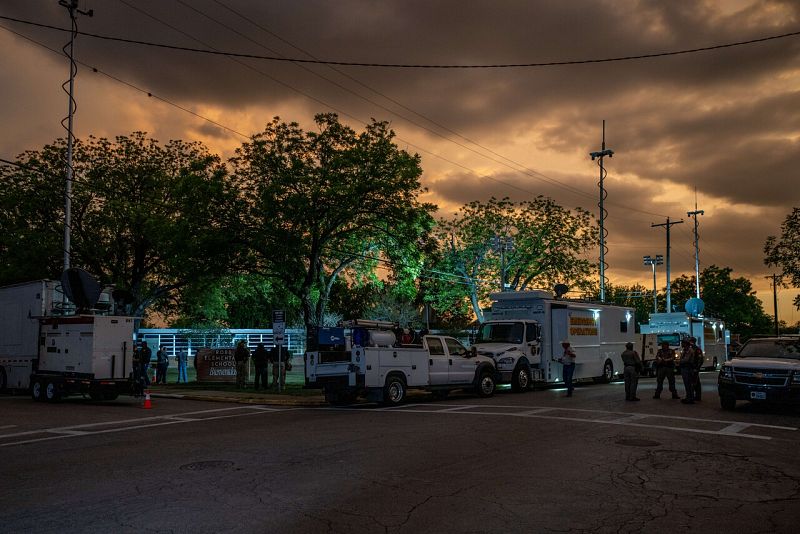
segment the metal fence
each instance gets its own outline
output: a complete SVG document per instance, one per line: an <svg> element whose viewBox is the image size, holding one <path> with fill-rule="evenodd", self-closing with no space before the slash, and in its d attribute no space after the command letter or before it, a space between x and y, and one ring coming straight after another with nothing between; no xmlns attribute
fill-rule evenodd
<svg viewBox="0 0 800 534"><path fill-rule="evenodd" d="M163 345L170 356L174 356L180 351L185 351L189 356L193 356L198 349L206 347L233 347L241 340L245 340L248 347L251 351L255 349L258 343L262 343L268 348L273 347L273 329L244 329L210 330L166 329L149 329L143 328L138 331L137 340L145 340L153 352ZM284 334L285 346L292 355L302 355L305 350L305 329L287 329Z"/></svg>

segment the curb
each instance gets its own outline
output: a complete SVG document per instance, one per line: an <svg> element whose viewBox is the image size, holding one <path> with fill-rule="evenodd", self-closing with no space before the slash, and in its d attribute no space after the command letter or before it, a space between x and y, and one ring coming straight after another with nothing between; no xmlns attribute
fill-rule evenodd
<svg viewBox="0 0 800 534"><path fill-rule="evenodd" d="M237 397L218 395L185 394L155 393L151 393L151 397L156 398L167 398L188 400L218 402L244 404L272 405L279 406L314 407L327 406L327 404L324 399L310 398L306 399L294 398L274 398L252 397Z"/></svg>

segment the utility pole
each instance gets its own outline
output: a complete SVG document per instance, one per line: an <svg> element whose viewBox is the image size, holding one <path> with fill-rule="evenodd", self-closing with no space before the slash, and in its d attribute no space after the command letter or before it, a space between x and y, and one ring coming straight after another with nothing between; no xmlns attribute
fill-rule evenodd
<svg viewBox="0 0 800 534"><path fill-rule="evenodd" d="M662 255L656 255L655 258L648 255L643 256L643 261L644 265L648 265L652 266L653 282L653 291L654 309L654 313L657 313L657 291L656 270L656 266L664 264Z"/></svg>
<svg viewBox="0 0 800 534"><path fill-rule="evenodd" d="M77 35L77 15L93 16L93 10L85 11L78 9L78 0L60 0L59 5L67 9L71 20L71 30L68 51L64 50L70 62L69 79L64 85L68 85L68 90L64 89L68 96L68 115L66 119L67 141L66 170L65 197L65 215L63 249L63 256L64 270L70 269L71 233L71 203L73 174L74 170L72 162L74 141L73 128L73 117L75 112L74 85L74 80L77 73L77 65L74 59L74 42Z"/></svg>
<svg viewBox="0 0 800 534"><path fill-rule="evenodd" d="M493 248L500 253L501 264L500 283L500 292L506 292L506 252L513 249L513 238L505 235L496 235L493 237L492 244Z"/></svg>
<svg viewBox="0 0 800 534"><path fill-rule="evenodd" d="M604 187L604 180L607 174L604 168L604 156L613 157L614 151L606 148L605 137L605 119L602 122L602 142L600 151L589 152L592 161L599 158L598 164L600 171L599 187L600 191L599 204L599 222L600 256L599 260L600 280L600 301L605 303L605 290L606 280L605 271L607 267L605 260L605 255L607 251L606 242L606 238L608 233L604 225L607 212L604 207L604 202L607 196L607 193Z"/></svg>
<svg viewBox="0 0 800 534"><path fill-rule="evenodd" d="M774 316L774 321L775 335L778 336L780 335L779 328L778 312L777 301L777 285L779 276L775 274L764 277L772 280L773 294Z"/></svg>
<svg viewBox="0 0 800 534"><path fill-rule="evenodd" d="M666 222L658 224L651 224L651 228L656 227L665 227L666 231L666 313L672 313L671 302L671 291L670 268L670 229L672 225L680 224L684 222L682 219L678 221L673 221L671 222L669 217L667 217Z"/></svg>
<svg viewBox="0 0 800 534"><path fill-rule="evenodd" d="M696 298L700 299L700 282L699 259L699 245L698 222L698 215L704 215L704 210L697 210L697 199L695 202L695 210L693 211L687 212L687 217L694 217L694 234L695 256L696 289Z"/></svg>

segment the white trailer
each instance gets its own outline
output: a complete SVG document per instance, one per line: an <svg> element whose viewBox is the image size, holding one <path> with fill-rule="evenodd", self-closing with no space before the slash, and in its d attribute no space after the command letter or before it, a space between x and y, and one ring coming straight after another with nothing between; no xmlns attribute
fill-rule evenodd
<svg viewBox="0 0 800 534"><path fill-rule="evenodd" d="M514 391L524 391L534 382L555 383L563 381L563 366L558 360L563 354L561 341L568 340L577 355L574 379L593 379L607 382L621 374L623 368L620 355L624 351L626 341L635 342L634 325L634 310L630 308L590 302L557 299L548 291L498 292L492 295L491 319L482 323L475 345L479 354L491 357L496 363L501 383L510 383Z"/></svg>
<svg viewBox="0 0 800 534"><path fill-rule="evenodd" d="M730 340L730 332L724 328L723 321L710 317L701 316L695 317L683 312L675 312L671 313L655 313L650 315L649 323L641 325L640 329L642 334L657 334L659 342L663 340L670 342L670 346L680 350L680 343L684 338L695 337L698 345L703 351L705 361L703 367L708 370L717 368L728 359L728 347Z"/></svg>
<svg viewBox="0 0 800 534"><path fill-rule="evenodd" d="M318 346L305 354L306 387L323 389L327 400L333 404L351 402L361 395L371 400L393 405L402 403L408 389L423 389L442 396L455 389L474 390L479 396L491 396L495 388L495 363L489 358L479 356L452 337L431 335L424 336L421 345L396 345L394 333L378 324L360 321L346 336L343 329L322 329L319 336L337 340L334 346Z"/></svg>
<svg viewBox="0 0 800 534"><path fill-rule="evenodd" d="M30 390L34 399L54 401L71 394L86 394L95 399L111 399L122 393L129 393L131 389L130 371L132 364L133 319L129 317L90 315L68 315L74 307L64 297L59 283L51 280L40 280L0 288L0 389Z"/></svg>

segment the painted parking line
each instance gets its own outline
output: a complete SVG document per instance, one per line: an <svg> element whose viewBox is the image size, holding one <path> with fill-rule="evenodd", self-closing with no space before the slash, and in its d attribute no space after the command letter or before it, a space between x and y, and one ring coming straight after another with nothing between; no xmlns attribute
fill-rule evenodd
<svg viewBox="0 0 800 534"><path fill-rule="evenodd" d="M0 440L6 440L10 438L24 438L0 444L3 447L91 435L121 432L164 426L208 421L267 414L276 412L297 410L295 407L279 408L256 406L238 406L234 407L187 412L157 416L92 423L62 427L46 428L32 430L10 434L0 435ZM116 428L101 428L116 425ZM35 437L43 434L49 434L42 437Z"/></svg>
<svg viewBox="0 0 800 534"><path fill-rule="evenodd" d="M621 412L545 406L535 407L514 405L510 406L487 405L483 406L469 405L444 405L440 408L432 405L415 404L381 409L395 413L414 413L528 418L644 428L653 429L764 440L774 439L769 436L747 433L743 430L760 429L778 430L790 432L798 431L797 427L753 423L742 421L697 418L657 414ZM668 424L670 420L690 421L700 425L716 424L723 427L719 429L695 428ZM348 407L344 408L320 408L329 409L368 411L377 411L368 407ZM651 419L662 423L643 423L644 419Z"/></svg>

